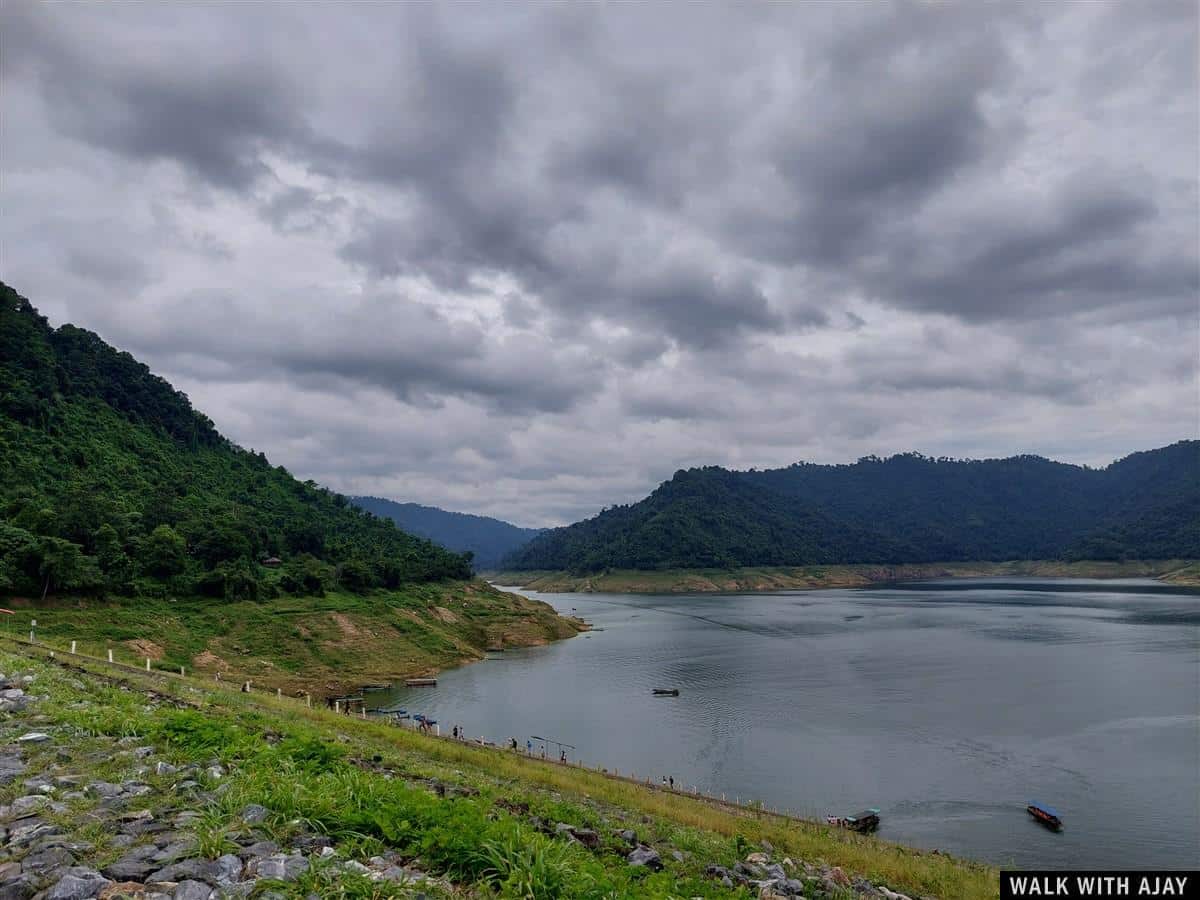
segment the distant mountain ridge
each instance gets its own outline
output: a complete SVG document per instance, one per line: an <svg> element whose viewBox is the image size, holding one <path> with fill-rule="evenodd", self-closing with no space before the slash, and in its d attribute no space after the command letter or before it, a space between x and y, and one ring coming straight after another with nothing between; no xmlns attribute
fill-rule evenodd
<svg viewBox="0 0 1200 900"><path fill-rule="evenodd" d="M544 529L524 528L499 519L478 515L448 511L435 507L368 496L356 496L349 499L357 506L378 516L390 519L404 530L428 539L454 552L472 552L475 569L482 570L493 567L505 556L541 533Z"/></svg>
<svg viewBox="0 0 1200 900"><path fill-rule="evenodd" d="M797 464L777 470L738 472L715 467L681 470L641 502L607 509L591 519L545 532L501 561L502 569L595 572L605 570L875 563L889 564L1026 559L1200 559L1200 441L1191 440L1131 455L1098 470L1030 456L982 460L935 459L912 453L885 458L867 457L848 465Z"/></svg>

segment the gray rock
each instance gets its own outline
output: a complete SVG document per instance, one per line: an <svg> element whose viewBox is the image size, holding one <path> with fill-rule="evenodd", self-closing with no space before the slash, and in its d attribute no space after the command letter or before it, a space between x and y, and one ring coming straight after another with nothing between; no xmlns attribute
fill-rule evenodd
<svg viewBox="0 0 1200 900"><path fill-rule="evenodd" d="M788 878L787 874L780 864L774 863L765 867L765 877L772 880L783 881Z"/></svg>
<svg viewBox="0 0 1200 900"><path fill-rule="evenodd" d="M95 870L81 867L75 867L67 870L46 895L46 900L87 900L94 897L111 882Z"/></svg>
<svg viewBox="0 0 1200 900"><path fill-rule="evenodd" d="M632 851L626 858L628 864L632 866L645 866L655 871L659 871L664 867L659 853L652 848L642 845Z"/></svg>
<svg viewBox="0 0 1200 900"><path fill-rule="evenodd" d="M162 882L178 882L191 879L196 880L215 880L216 866L212 861L192 858L172 863L154 872L147 877L147 881Z"/></svg>
<svg viewBox="0 0 1200 900"><path fill-rule="evenodd" d="M590 829L572 828L569 833L571 838L583 845L585 847L592 850L599 848L601 842L600 835L595 831Z"/></svg>
<svg viewBox="0 0 1200 900"><path fill-rule="evenodd" d="M37 819L24 819L19 822L10 830L8 845L9 849L29 846L36 840L61 833L61 829L56 826Z"/></svg>
<svg viewBox="0 0 1200 900"><path fill-rule="evenodd" d="M740 875L752 879L761 879L766 874L762 867L754 863L739 862L735 863L733 871L735 875Z"/></svg>
<svg viewBox="0 0 1200 900"><path fill-rule="evenodd" d="M0 900L28 900L38 892L38 882L32 875L22 874L14 878L0 883Z"/></svg>
<svg viewBox="0 0 1200 900"><path fill-rule="evenodd" d="M802 896L805 889L805 883L797 879L787 879L779 883L778 887L791 896Z"/></svg>
<svg viewBox="0 0 1200 900"><path fill-rule="evenodd" d="M287 855L280 853L271 856L251 859L247 866L247 873L263 879L270 879L288 881L293 881L308 870L309 864L305 858L297 854Z"/></svg>
<svg viewBox="0 0 1200 900"><path fill-rule="evenodd" d="M401 884L408 884L427 880L427 876L424 873L414 869L410 869L403 866L395 865L385 869L376 876L377 880L386 881L390 881Z"/></svg>
<svg viewBox="0 0 1200 900"><path fill-rule="evenodd" d="M243 849L240 854L243 858L266 857L280 853L280 848L278 844L272 841L264 840L251 844Z"/></svg>
<svg viewBox="0 0 1200 900"><path fill-rule="evenodd" d="M241 820L249 824L257 824L265 821L269 814L267 808L258 804L250 804L241 811Z"/></svg>
<svg viewBox="0 0 1200 900"><path fill-rule="evenodd" d="M34 874L45 876L50 875L61 869L65 869L74 865L76 861L75 857L66 849L60 846L56 846L31 853L26 856L22 862L23 871Z"/></svg>
<svg viewBox="0 0 1200 900"><path fill-rule="evenodd" d="M204 882L193 880L186 880L179 883L172 894L173 900L209 900L214 897L216 893L212 887Z"/></svg>
<svg viewBox="0 0 1200 900"><path fill-rule="evenodd" d="M143 858L132 858L130 854L105 867L102 873L115 881L142 881L159 866Z"/></svg>
<svg viewBox="0 0 1200 900"><path fill-rule="evenodd" d="M28 795L14 799L5 812L8 818L18 819L29 815L45 807L49 802L48 798L43 795Z"/></svg>
<svg viewBox="0 0 1200 900"><path fill-rule="evenodd" d="M10 783L25 772L25 764L19 757L11 756L0 756L0 785L5 785Z"/></svg>
<svg viewBox="0 0 1200 900"><path fill-rule="evenodd" d="M676 849L671 851L670 856L676 861L682 863L685 859L685 855L680 851Z"/></svg>
<svg viewBox="0 0 1200 900"><path fill-rule="evenodd" d="M370 875L372 870L358 861L353 860L349 860L342 864L342 869L346 871L361 875Z"/></svg>
<svg viewBox="0 0 1200 900"><path fill-rule="evenodd" d="M243 863L238 856L226 853L213 862L214 868L213 880L219 885L225 885L238 881L243 871Z"/></svg>
<svg viewBox="0 0 1200 900"><path fill-rule="evenodd" d="M154 771L155 775L161 776L175 774L178 770L176 766L163 761L159 761L155 764Z"/></svg>
<svg viewBox="0 0 1200 900"><path fill-rule="evenodd" d="M301 836L294 840L292 844L294 848L303 852L309 853L317 851L326 847L332 846L332 840L326 835L307 834Z"/></svg>
<svg viewBox="0 0 1200 900"><path fill-rule="evenodd" d="M123 787L117 784L106 782L94 782L88 786L88 790L103 799L112 799L121 795L123 791Z"/></svg>
<svg viewBox="0 0 1200 900"><path fill-rule="evenodd" d="M158 862L168 862L186 857L195 852L197 842L193 835L169 843L152 858Z"/></svg>

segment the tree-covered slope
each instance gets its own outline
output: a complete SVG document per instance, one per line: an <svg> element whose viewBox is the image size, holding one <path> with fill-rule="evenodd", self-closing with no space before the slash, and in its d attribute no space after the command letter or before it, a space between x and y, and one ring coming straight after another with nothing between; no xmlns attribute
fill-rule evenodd
<svg viewBox="0 0 1200 900"><path fill-rule="evenodd" d="M343 497L270 465L264 456L232 445L177 391L128 354L115 350L93 333L68 325L54 330L28 301L0 282L0 591L38 595L53 592L139 594L158 596L204 595L248 600L281 593L312 594L334 587L357 591L471 575L469 561L353 506ZM260 564L268 556L283 560L277 567Z"/></svg>
<svg viewBox="0 0 1200 900"><path fill-rule="evenodd" d="M1032 559L1190 559L1200 557L1200 441L1189 441L1134 455L1098 470L1028 456L978 461L931 459L914 453L838 466L799 464L782 469L739 473L713 468L682 471L641 502L604 511L597 517L546 533L509 556L502 565L505 569L592 572L608 569L640 569Z"/></svg>
<svg viewBox="0 0 1200 900"><path fill-rule="evenodd" d="M350 497L354 504L379 516L389 518L406 531L429 539L455 552L471 552L476 570L484 570L496 565L502 558L541 533L542 529L523 528L495 518L455 512L413 503L402 503L377 497Z"/></svg>
<svg viewBox="0 0 1200 900"><path fill-rule="evenodd" d="M867 528L841 523L790 498L774 494L746 481L738 474L716 467L680 471L639 504L609 508L592 519L544 533L509 556L502 567L514 569L564 569L574 571L596 571L608 568L649 569L688 567L728 567L746 565L793 565L842 562L857 556L868 562L899 562L908 552L904 544Z"/></svg>

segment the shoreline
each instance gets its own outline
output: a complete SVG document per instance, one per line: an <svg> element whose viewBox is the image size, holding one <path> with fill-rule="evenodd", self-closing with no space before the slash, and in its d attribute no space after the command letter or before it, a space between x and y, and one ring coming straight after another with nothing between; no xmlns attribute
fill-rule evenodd
<svg viewBox="0 0 1200 900"><path fill-rule="evenodd" d="M37 644L65 652L75 643L81 653L102 659L112 650L115 661L161 671L186 672L202 678L282 690L285 695L311 694L314 700L357 692L368 684L399 683L406 678L427 676L484 659L489 646L528 647L570 638L588 629L585 622L560 614L544 601L497 589L478 580L411 585L395 591L360 595L331 593L323 597L284 597L262 602L228 602L193 598L169 601L59 597L48 603L12 596L4 601L16 614L5 617L10 636L27 635L35 619Z"/></svg>
<svg viewBox="0 0 1200 900"><path fill-rule="evenodd" d="M482 573L495 586L517 587L542 593L743 593L861 587L938 578L999 577L1079 578L1100 579L1151 578L1163 583L1184 588L1200 587L1200 562L1193 560L1143 560L1116 562L1098 561L1021 560L996 562L956 562L890 565L858 564L818 566L754 567L723 569L612 570L589 574L575 574L559 571L500 572Z"/></svg>

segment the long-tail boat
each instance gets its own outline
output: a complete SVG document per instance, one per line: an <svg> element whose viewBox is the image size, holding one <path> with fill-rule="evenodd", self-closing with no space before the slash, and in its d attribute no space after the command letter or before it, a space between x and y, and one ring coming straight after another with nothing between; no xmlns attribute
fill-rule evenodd
<svg viewBox="0 0 1200 900"><path fill-rule="evenodd" d="M1062 829L1062 822L1058 812L1051 807L1041 804L1032 801L1025 809L1034 819L1048 828L1056 831Z"/></svg>
<svg viewBox="0 0 1200 900"><path fill-rule="evenodd" d="M875 808L869 808L853 815L845 816L827 816L825 820L828 824L848 829L862 833L870 832L878 828L880 822L879 809Z"/></svg>

